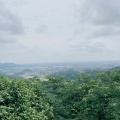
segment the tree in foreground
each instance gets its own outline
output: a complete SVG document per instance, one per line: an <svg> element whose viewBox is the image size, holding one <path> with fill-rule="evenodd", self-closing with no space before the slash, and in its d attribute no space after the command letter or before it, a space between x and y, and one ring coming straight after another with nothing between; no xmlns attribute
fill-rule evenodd
<svg viewBox="0 0 120 120"><path fill-rule="evenodd" d="M92 75L84 73L81 73L78 78L78 80L67 80L63 77L59 78L48 77L48 81L42 81L38 78L37 77L30 79L24 80L14 79L16 80L11 80L5 77L0 77L0 120L120 120L120 70L111 70L113 71L108 71L105 73L100 73L96 74L96 77L91 77Z"/></svg>

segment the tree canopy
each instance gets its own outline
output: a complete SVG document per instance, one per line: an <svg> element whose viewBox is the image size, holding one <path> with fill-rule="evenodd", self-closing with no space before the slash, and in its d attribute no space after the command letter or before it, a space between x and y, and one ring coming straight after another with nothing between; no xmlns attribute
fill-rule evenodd
<svg viewBox="0 0 120 120"><path fill-rule="evenodd" d="M55 78L49 76L47 81L43 81L36 77L30 79L22 80L16 79L12 80L6 77L1 76L0 79L0 119L3 120L119 120L120 118L120 70L109 70L111 71L97 73L93 78L92 75L87 73L83 73L79 74L79 76L77 80L71 81L63 77Z"/></svg>

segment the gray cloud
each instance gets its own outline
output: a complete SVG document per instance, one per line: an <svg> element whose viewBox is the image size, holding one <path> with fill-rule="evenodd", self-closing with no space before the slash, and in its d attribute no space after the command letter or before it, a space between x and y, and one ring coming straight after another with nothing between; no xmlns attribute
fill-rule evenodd
<svg viewBox="0 0 120 120"><path fill-rule="evenodd" d="M116 59L120 59L119 52L120 52L119 41L120 37L119 33L120 33L120 0L58 0L22 0L18 1L14 0L0 0L0 49L2 61L11 61L27 63L30 62L58 61L95 60L103 60Z"/></svg>
<svg viewBox="0 0 120 120"><path fill-rule="evenodd" d="M91 24L103 25L112 24L118 25L119 24L120 26L120 1L118 0L86 0L83 5L82 10L81 8L81 13L79 15L81 16L79 16L81 21L83 22L87 22Z"/></svg>
<svg viewBox="0 0 120 120"><path fill-rule="evenodd" d="M5 4L3 4L0 0L0 44L5 44L9 43L7 44L13 43L11 44L16 43L17 40L16 40L14 36L23 34L24 32L24 27L22 23L16 14L14 14L6 8Z"/></svg>
<svg viewBox="0 0 120 120"><path fill-rule="evenodd" d="M82 7L78 8L76 11L77 14L76 17L78 19L79 23L78 27L75 30L71 39L75 39L77 35L78 36L81 37L82 34L82 38L84 37L86 39L93 39L99 37L103 37L110 36L119 35L120 31L120 6L120 1L118 0L84 0Z"/></svg>
<svg viewBox="0 0 120 120"><path fill-rule="evenodd" d="M116 25L116 27L108 25L109 26L103 26L99 27L93 32L91 36L92 38L101 37L114 36L115 36L119 35L120 29L120 27L117 27Z"/></svg>
<svg viewBox="0 0 120 120"><path fill-rule="evenodd" d="M106 50L106 45L104 43L100 42L89 42L85 43L77 45L71 45L70 47L73 51L73 49L79 52L89 52L87 53L92 52L96 52L94 53L102 52Z"/></svg>
<svg viewBox="0 0 120 120"><path fill-rule="evenodd" d="M0 31L8 32L14 34L20 34L24 32L24 28L23 25L19 19L16 15L6 10L2 7L0 7Z"/></svg>
<svg viewBox="0 0 120 120"><path fill-rule="evenodd" d="M40 24L36 29L35 33L36 32L41 33L45 33L47 30L47 26L43 24Z"/></svg>
<svg viewBox="0 0 120 120"><path fill-rule="evenodd" d="M11 44L16 43L16 42L15 38L8 35L6 36L1 35L0 38L0 44Z"/></svg>

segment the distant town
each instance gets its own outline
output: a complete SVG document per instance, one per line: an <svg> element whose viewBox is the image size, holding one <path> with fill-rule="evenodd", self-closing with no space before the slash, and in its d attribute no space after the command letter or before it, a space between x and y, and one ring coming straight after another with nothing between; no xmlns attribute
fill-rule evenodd
<svg viewBox="0 0 120 120"><path fill-rule="evenodd" d="M40 78L44 79L46 75L50 75L54 73L60 72L61 71L65 71L71 69L75 71L80 72L87 70L95 70L100 69L104 70L107 69L111 69L115 67L120 66L120 61L104 61L102 62L85 62L69 63L47 63L41 64L43 63L39 64L25 64L23 65L11 63L0 63L0 75L5 75L11 77L18 77L27 79L28 78L32 78L36 76Z"/></svg>

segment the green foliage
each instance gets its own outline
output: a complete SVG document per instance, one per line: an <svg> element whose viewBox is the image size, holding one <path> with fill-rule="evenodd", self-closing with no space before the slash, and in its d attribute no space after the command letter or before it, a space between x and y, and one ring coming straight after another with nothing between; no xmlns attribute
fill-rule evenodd
<svg viewBox="0 0 120 120"><path fill-rule="evenodd" d="M49 99L50 101L49 97L42 87L41 84L41 82L36 80L12 80L12 81L6 78L0 78L0 106L1 104L0 111L0 119L3 120L34 120L45 120L52 119L53 117L53 108L50 104Z"/></svg>
<svg viewBox="0 0 120 120"><path fill-rule="evenodd" d="M56 120L58 119L62 120L66 119L71 120L69 119L78 120L119 120L120 118L120 100L119 102L120 96L120 71L109 71L105 73L104 72L99 73L95 76L97 77L93 79L90 74L82 73L79 76L79 80L77 81L68 81L66 82L62 81L62 86L58 89L55 90L60 91L55 93L57 96L56 104L54 113ZM55 80L57 81L53 83L57 83L56 82L59 80Z"/></svg>
<svg viewBox="0 0 120 120"><path fill-rule="evenodd" d="M51 74L52 77L58 78L64 76L65 79L70 80L77 80L78 78L78 76L79 72L77 71L72 70L74 69L69 69L65 71L60 71L56 73Z"/></svg>
<svg viewBox="0 0 120 120"><path fill-rule="evenodd" d="M33 79L21 80L17 79L11 80L6 77L0 77L0 120L119 120L120 118L120 70L111 70L104 72L100 72L93 77L90 73L80 73L78 77L78 80L74 80L72 81L68 80L67 81L65 77L54 78L49 76L47 77L48 81L42 81L37 77L31 78Z"/></svg>

